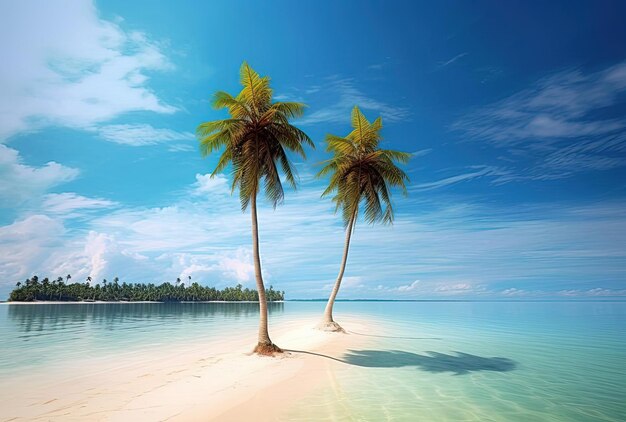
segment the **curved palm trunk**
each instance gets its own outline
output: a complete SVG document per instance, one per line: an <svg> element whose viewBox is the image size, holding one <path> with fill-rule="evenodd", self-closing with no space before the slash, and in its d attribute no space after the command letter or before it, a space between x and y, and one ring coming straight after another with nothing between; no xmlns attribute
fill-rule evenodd
<svg viewBox="0 0 626 422"><path fill-rule="evenodd" d="M276 352L282 352L282 350L272 343L268 331L268 316L266 296L262 276L259 247L259 243L256 198L256 193L252 196L250 204L251 208L252 232L253 254L255 274L256 283L259 299L260 321L259 320L258 343L253 351L260 354L271 355Z"/></svg>
<svg viewBox="0 0 626 422"><path fill-rule="evenodd" d="M353 230L355 219L355 215L353 215L346 230L346 235L342 261L337 279L330 296L324 313L322 321L319 327L321 329L329 331L344 331L342 327L333 320L332 312L335 300L338 293L345 270L347 261L351 237Z"/></svg>

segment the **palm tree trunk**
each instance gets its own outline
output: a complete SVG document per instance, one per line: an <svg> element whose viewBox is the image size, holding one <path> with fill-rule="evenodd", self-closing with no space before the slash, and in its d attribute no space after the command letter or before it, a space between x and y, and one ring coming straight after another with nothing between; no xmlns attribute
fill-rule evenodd
<svg viewBox="0 0 626 422"><path fill-rule="evenodd" d="M335 300L338 293L345 270L347 261L351 237L353 230L356 214L354 213L346 230L346 235L342 261L337 279L330 296L319 328L330 331L344 331L342 327L333 320L332 312Z"/></svg>
<svg viewBox="0 0 626 422"><path fill-rule="evenodd" d="M255 273L256 285L258 293L260 316L258 336L258 343L254 351L261 354L271 355L276 352L282 352L282 350L272 343L268 331L268 316L266 296L262 276L259 247L258 224L257 216L256 191L252 196L250 203L251 210L252 230L253 256Z"/></svg>

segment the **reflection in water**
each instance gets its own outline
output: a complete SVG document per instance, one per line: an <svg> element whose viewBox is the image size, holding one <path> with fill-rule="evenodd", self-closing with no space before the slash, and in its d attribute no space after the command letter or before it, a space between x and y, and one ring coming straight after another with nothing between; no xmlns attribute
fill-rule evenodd
<svg viewBox="0 0 626 422"><path fill-rule="evenodd" d="M121 352L158 349L177 342L210 341L241 333L251 336L249 341L254 342L254 331L258 323L259 303L213 303L115 303L6 305L0 306L0 337L2 341L2 352L0 356L0 380L5 375L41 365L54 365L61 362L70 362L87 357L111 356ZM282 302L267 303L271 322L282 315L285 307Z"/></svg>
<svg viewBox="0 0 626 422"><path fill-rule="evenodd" d="M141 321L164 322L176 320L213 319L223 317L229 319L246 319L259 315L259 303L243 303L239 302L225 303L214 303L126 303L56 304L8 305L8 315L10 320L16 323L19 330L26 332L62 329L66 326L78 323L105 325L107 329L113 329L120 324L127 322L137 322ZM268 302L268 314L280 313L284 312L284 302Z"/></svg>

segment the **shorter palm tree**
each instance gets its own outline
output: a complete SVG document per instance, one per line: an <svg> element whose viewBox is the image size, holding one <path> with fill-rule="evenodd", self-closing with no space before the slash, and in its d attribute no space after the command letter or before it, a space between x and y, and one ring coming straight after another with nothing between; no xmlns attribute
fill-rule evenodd
<svg viewBox="0 0 626 422"><path fill-rule="evenodd" d="M379 144L381 139L382 119L378 118L371 124L355 105L352 112L351 121L353 129L345 138L327 134L327 151L332 153L333 157L327 161L317 177L330 175L330 184L321 196L334 195L332 199L336 205L335 211L341 211L346 233L343 255L339 273L325 309L320 328L329 331L343 331L342 327L333 320L332 312L334 303L339 290L346 266L351 237L362 205L365 222L372 224L378 222L391 225L393 218L390 187L400 187L405 195L408 177L395 163L408 163L411 154L397 151L380 149Z"/></svg>

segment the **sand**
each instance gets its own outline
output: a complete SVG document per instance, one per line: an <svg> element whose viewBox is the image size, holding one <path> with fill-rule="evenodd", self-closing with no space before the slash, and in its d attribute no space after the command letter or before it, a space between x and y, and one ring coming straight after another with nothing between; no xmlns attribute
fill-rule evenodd
<svg viewBox="0 0 626 422"><path fill-rule="evenodd" d="M293 350L278 357L261 357L250 353L254 342L254 332L242 333L217 342L173 345L168 350L151 353L122 355L106 360L87 360L72 367L58 368L49 372L20 376L8 383L0 383L0 421L44 421L53 420L76 421L246 421L274 421L300 399L330 381L333 368L344 363L322 356L294 351L305 351L338 358L347 350L360 348L367 339L363 336L319 331L314 328L318 320L302 319L273 327L271 331L274 342L284 349ZM364 332L369 330L364 322L355 318L342 318L341 324L349 331Z"/></svg>

